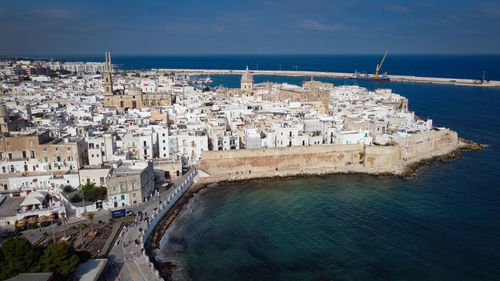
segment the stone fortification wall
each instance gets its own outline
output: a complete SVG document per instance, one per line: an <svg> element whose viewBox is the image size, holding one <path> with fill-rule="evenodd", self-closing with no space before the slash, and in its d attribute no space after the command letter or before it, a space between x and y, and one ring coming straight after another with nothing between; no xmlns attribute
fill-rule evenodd
<svg viewBox="0 0 500 281"><path fill-rule="evenodd" d="M363 152L363 145L359 144L351 145L328 145L300 147L272 148L217 151L209 151L203 152L200 162L200 168L211 176L221 180L253 178L260 177L283 176L301 174L306 174L315 171L336 166L343 166L355 163L359 163Z"/></svg>
<svg viewBox="0 0 500 281"><path fill-rule="evenodd" d="M434 131L435 130L417 134L407 138L399 140L393 145L385 146L365 146L361 144L353 144L323 145L299 147L236 150L222 151L209 151L203 152L200 162L200 168L211 176L206 181L236 180L254 178L280 176L289 176L305 174L344 173L354 172L376 174L387 173L397 174L403 171L405 165L423 159L446 154L457 148L459 144L456 132L448 130Z"/></svg>
<svg viewBox="0 0 500 281"><path fill-rule="evenodd" d="M427 155L431 156L435 153L439 153L443 150L447 150L451 145L456 145L458 142L458 137L456 132L446 129L438 131L433 130L413 135L410 137L396 141L400 149L400 158L409 160L418 158L422 158L422 155Z"/></svg>
<svg viewBox="0 0 500 281"><path fill-rule="evenodd" d="M399 146L395 145L393 146L365 146L365 152L364 159L363 163L364 167L369 168L390 171L393 167L401 162Z"/></svg>

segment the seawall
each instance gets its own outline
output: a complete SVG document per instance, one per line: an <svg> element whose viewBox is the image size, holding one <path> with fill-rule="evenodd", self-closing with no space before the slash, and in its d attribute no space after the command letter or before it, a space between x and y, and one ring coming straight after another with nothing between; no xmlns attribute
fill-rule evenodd
<svg viewBox="0 0 500 281"><path fill-rule="evenodd" d="M486 87L500 87L500 81L493 81L493 80L483 83L476 79L443 78L435 77L423 77L399 75L389 75L390 81L393 82L418 83L439 84L461 86ZM312 71L292 71L270 70L253 70L251 74L256 75L283 76L300 76L311 77L309 76L347 79L351 77L353 73L328 72ZM242 75L245 70L234 70L212 69L160 69L161 72L166 73L196 74L209 75Z"/></svg>
<svg viewBox="0 0 500 281"><path fill-rule="evenodd" d="M378 175L390 175L405 176L410 175L419 167L426 164L428 160L435 158L446 160L446 156L470 150L481 149L480 145L467 141L458 138L457 133L448 129L433 130L413 135L407 138L402 139L391 145L386 146L355 144L320 145L300 147L270 148L217 151L208 151L203 153L200 162L200 169L209 174L209 176L201 179L202 183L276 177L282 177L306 175L316 175L340 173L360 173Z"/></svg>

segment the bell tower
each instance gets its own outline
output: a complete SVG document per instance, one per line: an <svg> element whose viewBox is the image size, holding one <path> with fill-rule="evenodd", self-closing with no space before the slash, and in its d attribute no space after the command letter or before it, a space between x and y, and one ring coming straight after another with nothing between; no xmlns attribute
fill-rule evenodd
<svg viewBox="0 0 500 281"><path fill-rule="evenodd" d="M111 57L110 52L105 52L106 62L104 68L103 79L104 77L104 96L111 96L113 95L113 91L112 72L113 68L111 62ZM107 99L104 100L107 101Z"/></svg>

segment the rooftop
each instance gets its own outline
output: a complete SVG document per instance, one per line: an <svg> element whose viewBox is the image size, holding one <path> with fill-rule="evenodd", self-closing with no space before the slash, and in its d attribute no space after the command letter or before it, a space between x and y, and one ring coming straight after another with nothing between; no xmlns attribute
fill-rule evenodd
<svg viewBox="0 0 500 281"><path fill-rule="evenodd" d="M12 197L0 196L0 217L7 217L16 216L17 214L17 210L20 206L23 201L24 201L25 197ZM1 199L4 198L3 200Z"/></svg>

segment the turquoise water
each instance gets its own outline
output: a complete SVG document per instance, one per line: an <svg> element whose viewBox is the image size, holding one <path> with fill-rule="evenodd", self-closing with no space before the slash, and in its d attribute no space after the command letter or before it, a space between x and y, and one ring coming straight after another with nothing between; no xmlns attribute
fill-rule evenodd
<svg viewBox="0 0 500 281"><path fill-rule="evenodd" d="M186 224L182 226L184 235L181 239L174 239L182 245L181 255L185 270L193 280L497 280L499 272L498 203L494 198L483 197L493 183L486 179L478 179L472 175L458 177L450 183L449 175L441 171L461 171L465 174L468 165L456 162L425 169L412 179L386 178L377 178L366 176L338 176L252 182L217 186L202 194L195 203Z"/></svg>
<svg viewBox="0 0 500 281"><path fill-rule="evenodd" d="M500 90L438 85L366 82L359 84L371 89L385 87L409 98L410 109L421 116L433 118L435 126L445 126L457 131L459 136L486 144L483 151L467 153L459 160L424 167L412 178L383 178L355 175L345 175L247 182L217 185L198 195L191 203L188 211L166 237L170 244L162 248L163 254L168 256L175 252L176 259L183 265L182 272L194 280L500 280L500 128ZM214 85L222 84L236 88L239 76L213 76ZM282 77L256 77L257 83L267 80L300 84L304 78ZM338 85L356 83L350 80L321 79Z"/></svg>

